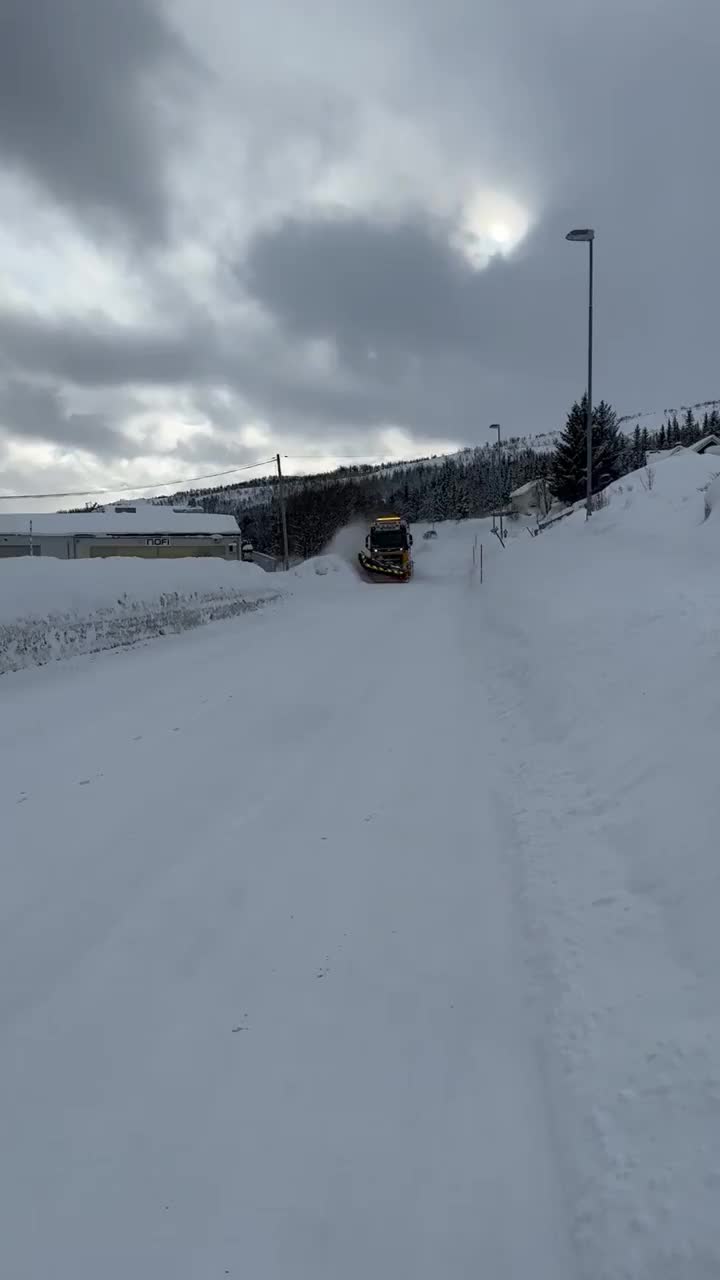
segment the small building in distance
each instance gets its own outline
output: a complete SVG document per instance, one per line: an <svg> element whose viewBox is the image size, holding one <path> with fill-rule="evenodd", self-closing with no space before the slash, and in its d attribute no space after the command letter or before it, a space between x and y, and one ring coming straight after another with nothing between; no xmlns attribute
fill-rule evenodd
<svg viewBox="0 0 720 1280"><path fill-rule="evenodd" d="M702 455L708 454L720 456L720 437L714 434L709 434L689 446L679 444L670 449L648 453L647 458L648 464L653 464L668 458L693 452Z"/></svg>
<svg viewBox="0 0 720 1280"><path fill-rule="evenodd" d="M536 478L516 488L510 495L510 510L513 515L531 515L538 514L542 516L547 514L552 503L548 481L542 478Z"/></svg>
<svg viewBox="0 0 720 1280"><path fill-rule="evenodd" d="M244 558L241 533L235 517L187 510L176 511L170 506L147 503L123 503L114 507L75 513L40 513L24 514L0 512L0 558L36 555L72 559L137 556L147 558L207 557L237 560Z"/></svg>

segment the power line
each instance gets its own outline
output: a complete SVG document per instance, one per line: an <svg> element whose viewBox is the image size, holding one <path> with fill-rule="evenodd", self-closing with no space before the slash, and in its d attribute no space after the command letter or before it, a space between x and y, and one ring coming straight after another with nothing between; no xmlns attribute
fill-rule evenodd
<svg viewBox="0 0 720 1280"><path fill-rule="evenodd" d="M171 486L181 490L186 487L205 480L216 479L276 463L276 458L272 457L255 463L242 465L217 472L176 479L152 482L145 484L126 484L89 490L76 490L39 493L9 494L0 494L0 501L12 501L60 499L75 497L96 497L125 492L135 493L150 489L154 490ZM344 461L351 460L359 461L379 458L380 454L342 455L333 453L325 456ZM322 455L284 455L285 459L294 461L301 460L322 462ZM390 466L396 460L392 460L384 464Z"/></svg>
<svg viewBox="0 0 720 1280"><path fill-rule="evenodd" d="M330 452L326 455L293 455L283 454L282 457L287 460L306 460L320 462L326 457L333 460L344 461L348 460L365 462L380 466L405 465L408 460L399 458L389 458L381 453L373 453L354 455L344 455ZM421 463L437 457L453 456L458 450L453 450L450 454L444 454L424 455L411 461Z"/></svg>
<svg viewBox="0 0 720 1280"><path fill-rule="evenodd" d="M130 491L134 492L171 486L181 488L205 480L214 479L276 463L274 457L251 464L247 464L214 473L209 473L187 478L153 482L146 484L128 484L93 490L78 490L59 492L0 495L0 501L12 501L80 497L92 497Z"/></svg>

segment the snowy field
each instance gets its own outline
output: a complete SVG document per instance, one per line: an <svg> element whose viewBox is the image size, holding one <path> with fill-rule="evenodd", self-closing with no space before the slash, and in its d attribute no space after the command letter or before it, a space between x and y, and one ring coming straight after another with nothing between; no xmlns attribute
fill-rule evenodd
<svg viewBox="0 0 720 1280"><path fill-rule="evenodd" d="M216 1275L269 1280L467 1280L705 1280L720 1275L720 981L717 746L720 717L720 512L704 492L720 459L665 459L653 475L626 477L587 526L579 514L536 538L517 528L504 551L483 522L440 527L436 543L416 539L417 573L411 584L362 584L339 553L287 576L291 594L272 608L135 648L8 674L0 685L4 833L0 947L0 1274L20 1280L56 1275L81 1280L205 1280ZM470 562L476 532L486 547L483 585Z"/></svg>
<svg viewBox="0 0 720 1280"><path fill-rule="evenodd" d="M25 557L0 561L0 674L82 653L92 653L175 632L257 608L278 596L278 588L269 585L268 576L255 565L204 558L171 560L132 558L63 560Z"/></svg>

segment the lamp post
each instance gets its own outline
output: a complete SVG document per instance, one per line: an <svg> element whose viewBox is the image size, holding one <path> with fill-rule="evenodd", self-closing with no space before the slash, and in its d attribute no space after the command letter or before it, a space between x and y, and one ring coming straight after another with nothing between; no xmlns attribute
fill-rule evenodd
<svg viewBox="0 0 720 1280"><path fill-rule="evenodd" d="M490 425L489 430L493 430L497 431L498 440L497 441L499 450L501 442L501 425L498 423L494 423ZM503 525L503 516L501 510L500 515L500 539L502 543L504 536ZM493 531L495 531L495 527L493 524ZM493 514L493 521L495 518Z"/></svg>
<svg viewBox="0 0 720 1280"><path fill-rule="evenodd" d="M593 346L593 258L595 231L590 228L579 228L566 233L566 241L587 243L589 248L589 295L588 318L588 353L586 447L587 451L586 520L592 515L592 463L593 459L592 440L592 380Z"/></svg>

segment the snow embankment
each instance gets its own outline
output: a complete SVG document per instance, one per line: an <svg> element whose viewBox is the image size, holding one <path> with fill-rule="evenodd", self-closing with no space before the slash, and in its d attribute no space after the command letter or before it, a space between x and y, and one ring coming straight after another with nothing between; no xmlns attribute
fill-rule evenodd
<svg viewBox="0 0 720 1280"><path fill-rule="evenodd" d="M118 647L166 633L172 633L258 608L281 595L282 591L270 586L268 576L255 565L204 558L186 558L175 560L145 560L133 557L67 561L29 557L0 562L0 674L56 659Z"/></svg>
<svg viewBox="0 0 720 1280"><path fill-rule="evenodd" d="M292 571L293 577L307 580L316 576L323 577L336 574L340 575L340 580L355 579L357 574L353 566L341 556L332 553L315 557L295 567Z"/></svg>
<svg viewBox="0 0 720 1280"><path fill-rule="evenodd" d="M521 857L523 892L532 945L532 969L555 1068L552 1089L573 1190L576 1241L584 1270L596 1280L699 1280L720 1274L717 1208L720 1179L720 900L718 738L720 731L720 514L715 503L720 458L671 457L610 487L607 504L586 524L582 512L511 551L485 585L481 661L509 742L506 764L513 825Z"/></svg>

